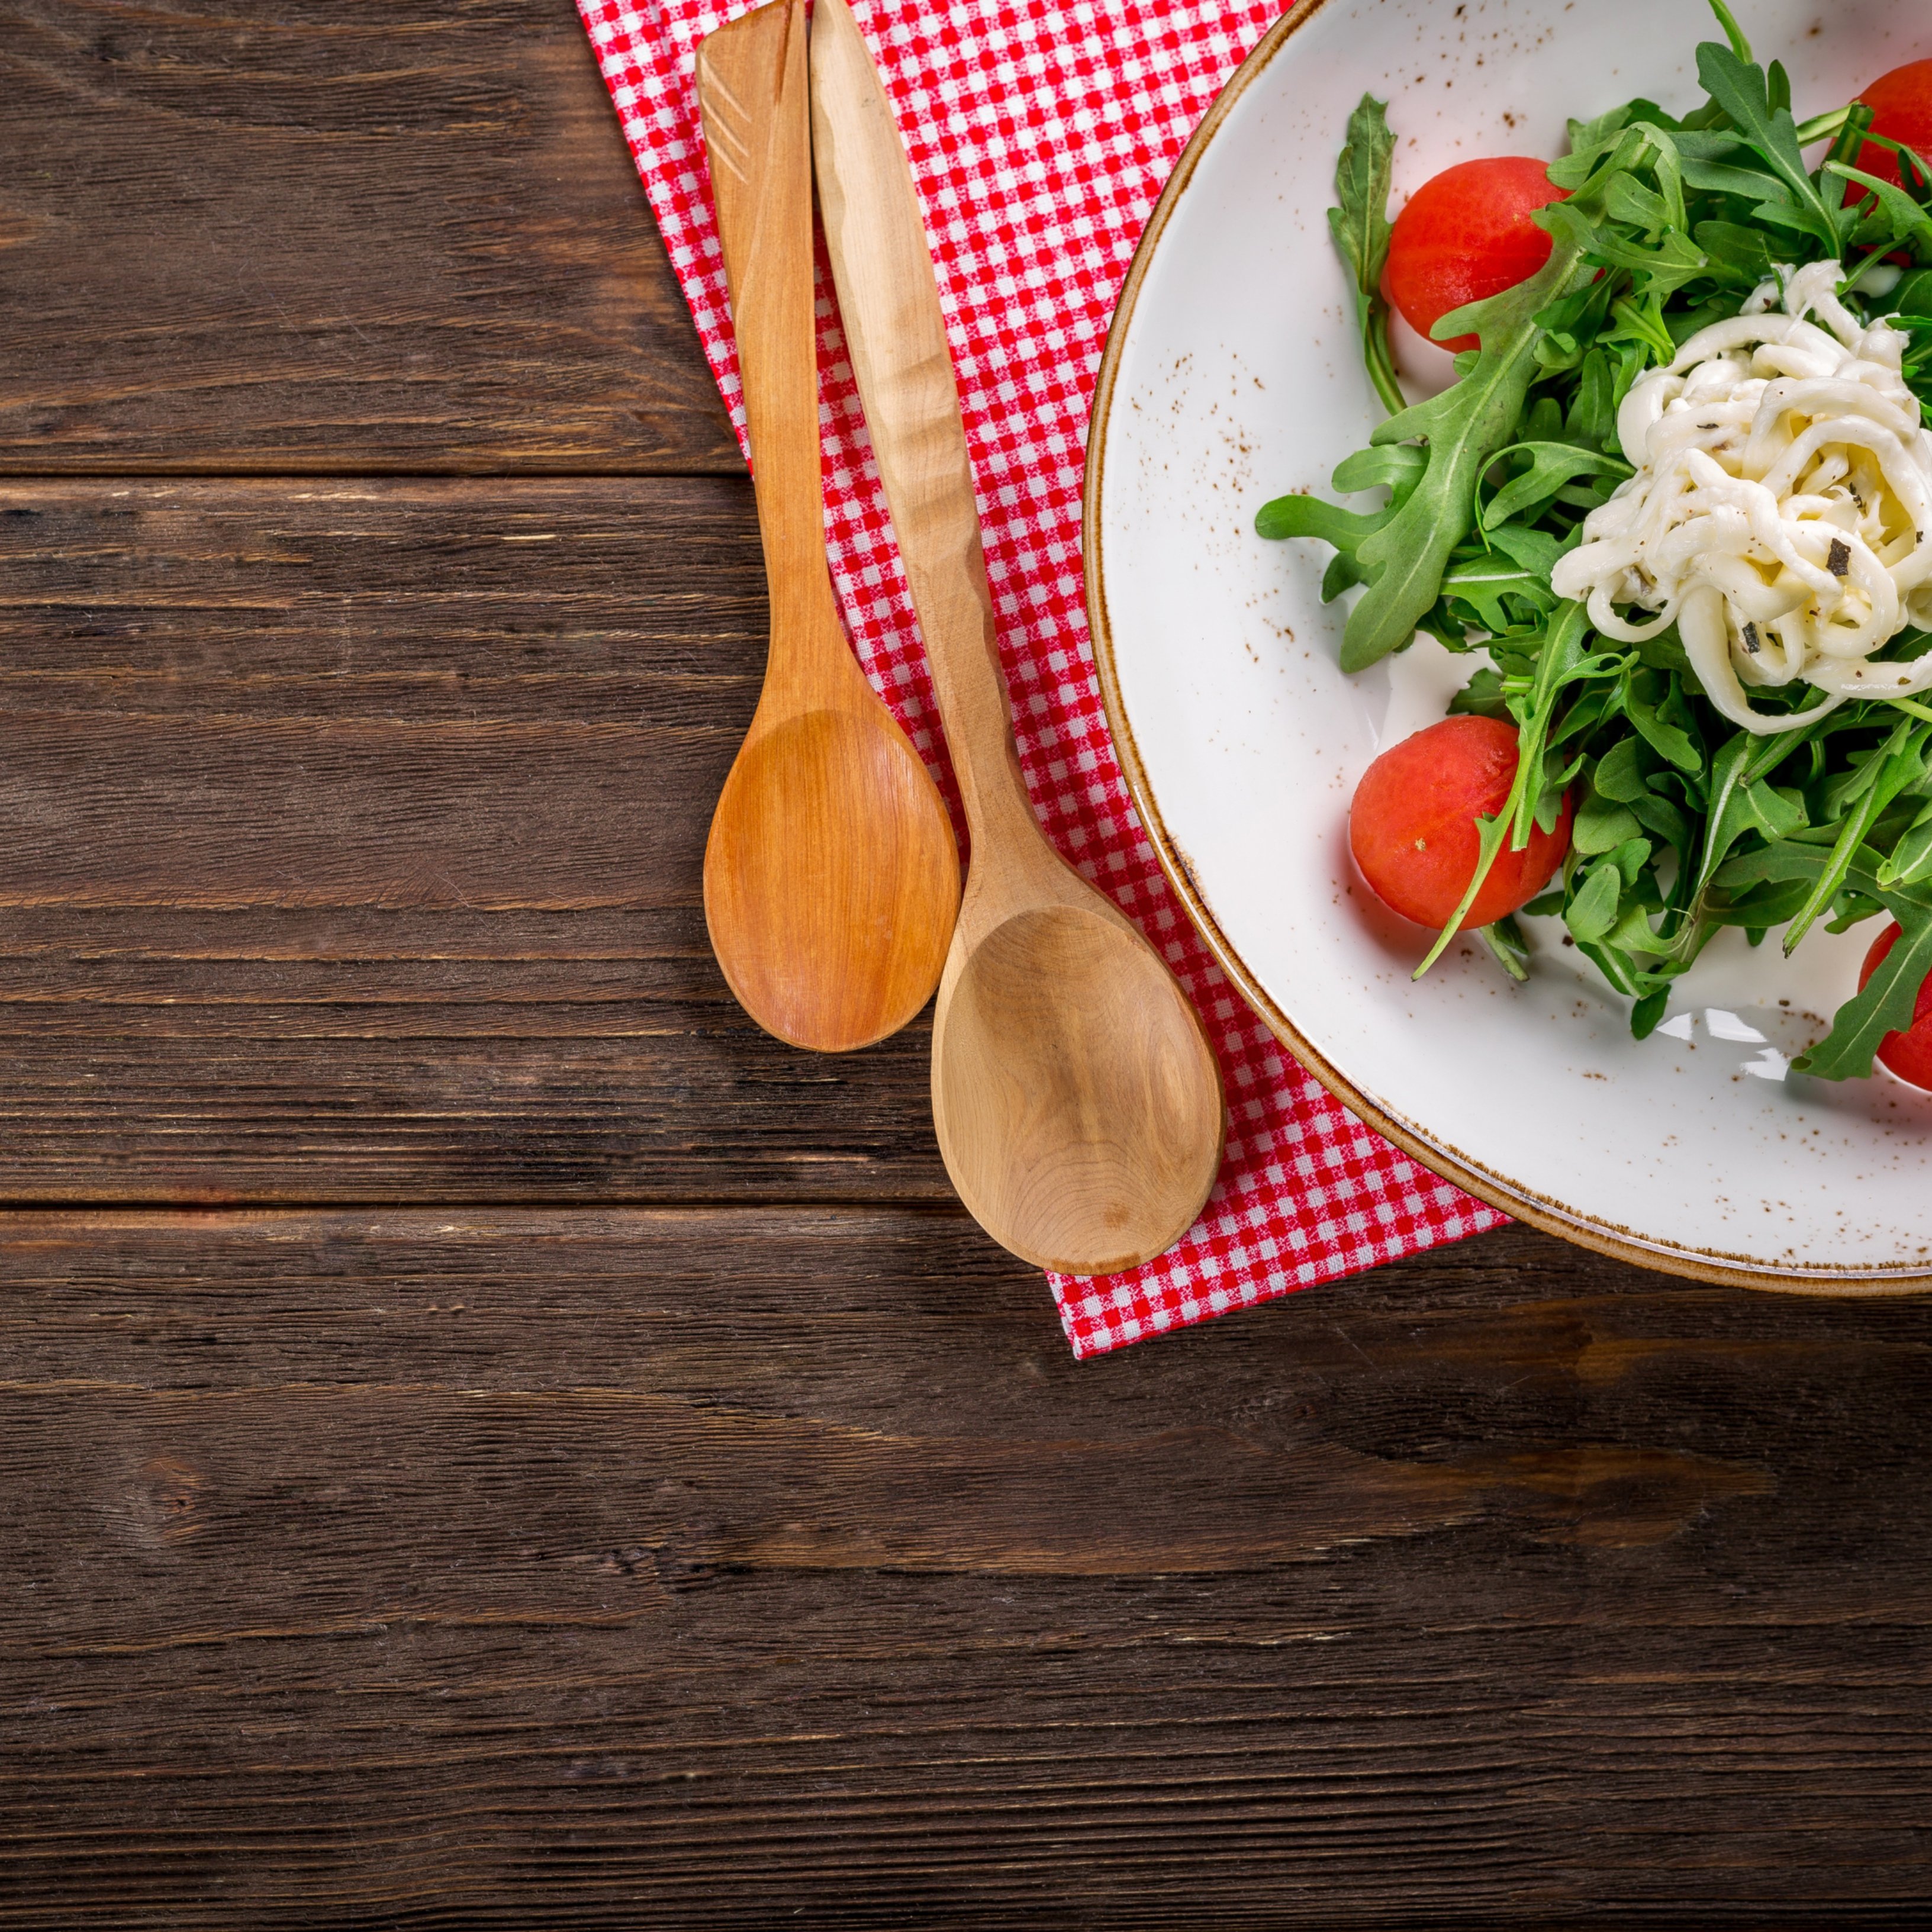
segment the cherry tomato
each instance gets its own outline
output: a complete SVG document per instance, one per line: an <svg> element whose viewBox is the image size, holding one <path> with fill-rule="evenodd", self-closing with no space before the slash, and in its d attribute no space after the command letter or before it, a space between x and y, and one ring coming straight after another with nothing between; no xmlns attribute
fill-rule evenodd
<svg viewBox="0 0 1932 1932"><path fill-rule="evenodd" d="M1913 1086L1932 1090L1932 976L1929 974L1917 994L1912 1023L1908 1029L1889 1034L1878 1048L1877 1058L1892 1072ZM1860 974L1859 986L1862 991L1901 934L1901 928L1894 921L1878 937L1868 953Z"/></svg>
<svg viewBox="0 0 1932 1932"><path fill-rule="evenodd" d="M1493 816L1505 802L1519 762L1516 730L1498 720L1478 716L1453 716L1412 736L1382 753L1364 773L1351 806L1348 838L1355 861L1376 896L1402 916L1438 931L1448 922L1468 886L1480 854L1475 818ZM1462 924L1462 930L1482 926L1518 909L1542 891L1568 850L1572 809L1566 795L1558 824L1550 834L1534 829L1525 850L1501 852Z"/></svg>
<svg viewBox="0 0 1932 1932"><path fill-rule="evenodd" d="M1393 224L1384 280L1384 292L1410 326L1426 338L1441 316L1468 303L1499 293L1534 274L1549 259L1552 238L1531 219L1532 212L1567 196L1549 182L1544 162L1526 158L1495 158L1458 164L1433 176L1408 201ZM1444 345L1454 352L1478 346L1478 338L1471 334Z"/></svg>
<svg viewBox="0 0 1932 1932"><path fill-rule="evenodd" d="M1922 160L1932 165L1932 57L1911 62L1888 72L1865 88L1858 98L1874 110L1872 131L1907 146ZM1864 172L1897 184L1902 182L1899 156L1894 152L1869 142L1863 145L1856 165ZM1853 182L1846 182L1846 202L1862 198L1869 191Z"/></svg>

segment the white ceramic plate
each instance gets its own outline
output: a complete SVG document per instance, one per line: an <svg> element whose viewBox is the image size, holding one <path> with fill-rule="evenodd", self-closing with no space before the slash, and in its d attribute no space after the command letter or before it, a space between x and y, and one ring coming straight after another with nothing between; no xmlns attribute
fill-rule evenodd
<svg viewBox="0 0 1932 1932"><path fill-rule="evenodd" d="M1872 928L1835 939L1815 928L1792 961L1725 934L1679 985L1666 1028L1642 1043L1629 1038L1626 1005L1540 921L1531 982L1514 986L1475 944L1459 946L1419 985L1408 976L1427 939L1379 910L1354 874L1345 845L1347 801L1377 748L1436 718L1466 668L1429 644L1353 680L1336 669L1342 607L1320 604L1321 546L1264 542L1252 534L1256 507L1291 488L1318 490L1379 417L1356 351L1350 297L1324 226L1346 115L1365 90L1390 101L1398 199L1453 160L1489 154L1560 154L1567 116L1590 116L1636 93L1686 108L1699 98L1693 46L1716 29L1680 0L1582 8L1556 0L1312 0L1284 17L1235 76L1188 148L1150 222L1112 332L1090 433L1086 509L1087 595L1110 719L1136 800L1172 878L1220 960L1288 1046L1344 1101L1434 1169L1508 1211L1592 1246L1680 1273L1762 1286L1858 1292L1932 1282L1932 1100L1887 1077L1834 1085L1784 1074L1850 991ZM1756 0L1742 10L1760 58L1786 62L1801 114L1846 98L1876 74L1932 51L1922 0Z"/></svg>

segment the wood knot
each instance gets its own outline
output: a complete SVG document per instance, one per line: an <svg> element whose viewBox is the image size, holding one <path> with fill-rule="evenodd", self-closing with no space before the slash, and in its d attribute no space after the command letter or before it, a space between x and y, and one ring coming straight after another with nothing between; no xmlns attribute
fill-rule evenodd
<svg viewBox="0 0 1932 1932"><path fill-rule="evenodd" d="M199 1534L205 1522L201 1498L208 1481L204 1474L183 1460L170 1455L158 1455L143 1465L140 1473L144 1517L164 1543L182 1543Z"/></svg>

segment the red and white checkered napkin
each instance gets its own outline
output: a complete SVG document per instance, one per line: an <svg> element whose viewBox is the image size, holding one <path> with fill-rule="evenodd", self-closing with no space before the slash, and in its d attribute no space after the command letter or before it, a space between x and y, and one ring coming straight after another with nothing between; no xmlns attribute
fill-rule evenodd
<svg viewBox="0 0 1932 1932"><path fill-rule="evenodd" d="M1420 1168L1346 1111L1280 1046L1219 970L1166 884L1118 768L1099 695L1084 614L1079 542L1084 436L1109 319L1145 220L1185 141L1220 88L1280 9L1245 0L853 0L854 14L885 75L921 195L958 379L1022 765L1048 836L1159 945L1205 1018L1222 1067L1232 1118L1222 1170L1200 1221L1173 1250L1140 1268L1102 1278L1048 1276L1072 1348L1082 1357L1502 1224L1504 1217ZM712 366L742 437L735 354L692 76L698 41L748 7L740 0L577 0ZM827 529L832 573L861 660L956 804L933 694L829 288L821 267L820 354Z"/></svg>

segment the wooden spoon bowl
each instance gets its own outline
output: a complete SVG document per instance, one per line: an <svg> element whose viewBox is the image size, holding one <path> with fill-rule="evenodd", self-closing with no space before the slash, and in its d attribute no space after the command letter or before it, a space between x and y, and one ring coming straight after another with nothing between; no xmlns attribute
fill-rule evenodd
<svg viewBox="0 0 1932 1932"><path fill-rule="evenodd" d="M1169 1246L1190 1226L1214 1180L1220 1157L1221 1102L1214 1061L1193 1009L1145 942L1099 908L1061 903L1016 911L955 960L943 981L934 1024L933 1083L935 1127L950 1174L968 1209L1016 1253L1049 1270L1091 1274L1124 1269Z"/></svg>
<svg viewBox="0 0 1932 1932"><path fill-rule="evenodd" d="M706 916L715 952L737 999L765 1029L790 1043L828 1052L857 1048L898 1030L926 1004L950 935L958 889L958 858L950 824L921 760L890 721L842 710L818 710L788 716L748 736L718 801L708 841L704 878Z"/></svg>

